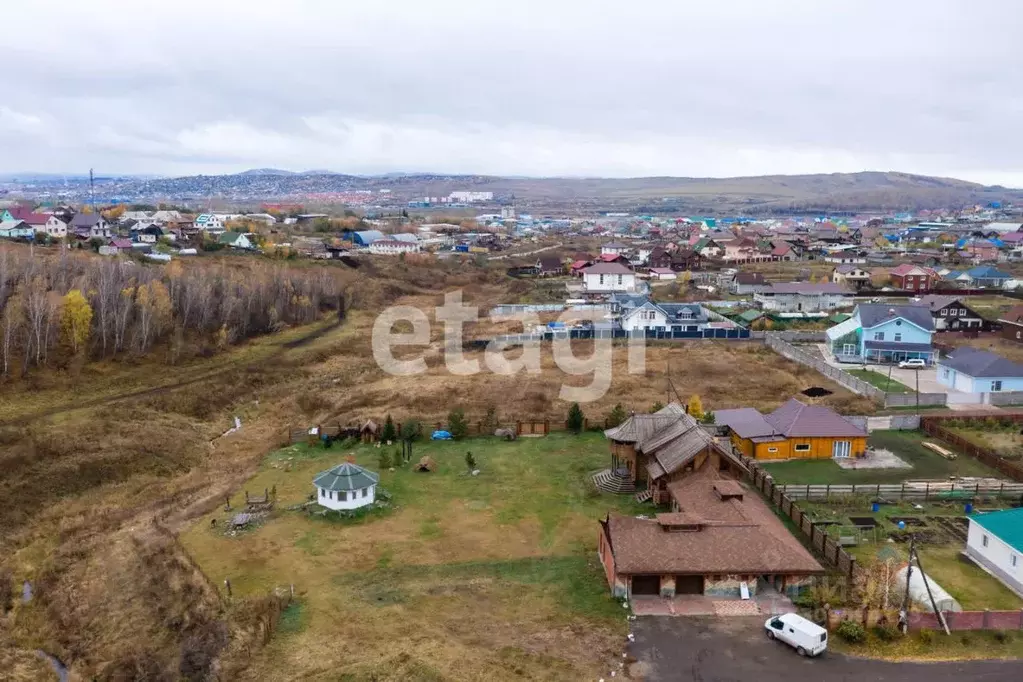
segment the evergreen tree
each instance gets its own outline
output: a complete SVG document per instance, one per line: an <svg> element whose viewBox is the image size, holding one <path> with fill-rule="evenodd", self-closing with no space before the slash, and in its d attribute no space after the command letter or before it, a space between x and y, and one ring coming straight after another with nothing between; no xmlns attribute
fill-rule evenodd
<svg viewBox="0 0 1023 682"><path fill-rule="evenodd" d="M568 429L577 435L582 431L584 423L584 415L578 403L573 403L568 413L567 424Z"/></svg>
<svg viewBox="0 0 1023 682"><path fill-rule="evenodd" d="M628 417L628 416L621 404L616 404L606 418L606 428L613 428L623 423Z"/></svg>
<svg viewBox="0 0 1023 682"><path fill-rule="evenodd" d="M468 435L468 426L463 409L459 407L452 410L448 416L448 429L451 434L453 439L459 440Z"/></svg>
<svg viewBox="0 0 1023 682"><path fill-rule="evenodd" d="M392 442L397 440L397 432L391 415L389 413L386 417L381 436L385 442Z"/></svg>

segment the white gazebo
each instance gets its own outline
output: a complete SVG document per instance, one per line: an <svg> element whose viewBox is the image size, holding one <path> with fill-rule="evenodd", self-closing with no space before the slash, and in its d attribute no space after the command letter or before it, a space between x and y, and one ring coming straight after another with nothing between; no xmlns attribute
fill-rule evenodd
<svg viewBox="0 0 1023 682"><path fill-rule="evenodd" d="M372 472L352 463L346 462L319 474L312 480L317 490L317 501L320 505L332 510L353 510L372 504L375 498L375 489L379 479L379 474Z"/></svg>

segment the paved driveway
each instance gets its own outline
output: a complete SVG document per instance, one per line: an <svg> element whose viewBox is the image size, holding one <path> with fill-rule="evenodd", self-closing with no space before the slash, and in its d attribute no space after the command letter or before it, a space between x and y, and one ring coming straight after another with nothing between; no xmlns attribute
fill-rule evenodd
<svg viewBox="0 0 1023 682"><path fill-rule="evenodd" d="M763 618L712 618L642 617L631 623L636 642L629 644L629 651L639 660L630 667L631 678L654 682L924 682L1018 682L1023 679L1023 661L990 661L963 663L893 663L848 657L831 652L815 659L803 659L787 646L767 639L763 631Z"/></svg>

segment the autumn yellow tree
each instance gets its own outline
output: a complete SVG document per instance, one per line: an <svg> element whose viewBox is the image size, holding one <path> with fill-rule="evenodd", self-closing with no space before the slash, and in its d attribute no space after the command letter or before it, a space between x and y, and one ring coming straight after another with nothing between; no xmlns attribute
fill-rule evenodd
<svg viewBox="0 0 1023 682"><path fill-rule="evenodd" d="M62 298L61 321L61 329L64 341L71 347L73 354L77 355L87 344L91 330L91 323L94 311L81 291L77 289L72 289Z"/></svg>
<svg viewBox="0 0 1023 682"><path fill-rule="evenodd" d="M697 420L702 420L705 415L700 396L694 393L689 400L688 405L688 413Z"/></svg>

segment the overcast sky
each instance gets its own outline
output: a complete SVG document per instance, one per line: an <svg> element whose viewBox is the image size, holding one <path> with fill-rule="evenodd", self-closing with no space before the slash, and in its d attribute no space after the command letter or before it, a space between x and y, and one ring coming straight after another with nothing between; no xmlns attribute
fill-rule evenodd
<svg viewBox="0 0 1023 682"><path fill-rule="evenodd" d="M0 63L0 172L139 173L170 175L234 172L257 166L367 173L410 171L530 175L709 176L896 170L1023 187L1023 68L1019 42L1023 7L1015 0L612 0L161 0L12 0L3 5L4 55Z"/></svg>

